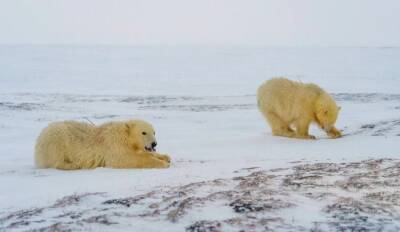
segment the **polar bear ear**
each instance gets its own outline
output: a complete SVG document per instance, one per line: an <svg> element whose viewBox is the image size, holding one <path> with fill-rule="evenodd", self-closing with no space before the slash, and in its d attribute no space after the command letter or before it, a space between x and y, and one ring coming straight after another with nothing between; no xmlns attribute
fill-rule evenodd
<svg viewBox="0 0 400 232"><path fill-rule="evenodd" d="M132 132L133 134L133 129L135 125L132 123L125 123L124 127L125 131L128 135L129 136Z"/></svg>
<svg viewBox="0 0 400 232"><path fill-rule="evenodd" d="M125 132L129 137L130 133L130 128L128 124L126 123L125 122L124 127Z"/></svg>

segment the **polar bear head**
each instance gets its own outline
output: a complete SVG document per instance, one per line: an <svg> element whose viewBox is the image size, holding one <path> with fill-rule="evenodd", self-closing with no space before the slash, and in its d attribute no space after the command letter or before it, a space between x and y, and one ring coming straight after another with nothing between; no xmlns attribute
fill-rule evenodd
<svg viewBox="0 0 400 232"><path fill-rule="evenodd" d="M149 123L145 121L141 120L132 120L125 122L126 130L126 131L128 135L128 142L132 144L133 148L137 150L143 150L151 152L154 152L157 145L157 142L155 136L155 131L152 125Z"/></svg>
<svg viewBox="0 0 400 232"><path fill-rule="evenodd" d="M335 101L334 100L330 95L326 93L322 93L317 99L315 105L315 117L317 122L321 128L327 132L331 130L335 123L337 119L339 111L340 111L340 107L337 106Z"/></svg>

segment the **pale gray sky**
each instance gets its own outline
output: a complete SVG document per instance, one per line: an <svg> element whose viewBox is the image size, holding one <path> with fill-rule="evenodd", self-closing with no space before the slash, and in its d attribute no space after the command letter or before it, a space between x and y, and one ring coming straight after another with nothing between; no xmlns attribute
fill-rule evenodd
<svg viewBox="0 0 400 232"><path fill-rule="evenodd" d="M400 0L113 0L0 0L0 44L135 44L165 44L169 45L190 44L207 44L287 46L400 46Z"/></svg>

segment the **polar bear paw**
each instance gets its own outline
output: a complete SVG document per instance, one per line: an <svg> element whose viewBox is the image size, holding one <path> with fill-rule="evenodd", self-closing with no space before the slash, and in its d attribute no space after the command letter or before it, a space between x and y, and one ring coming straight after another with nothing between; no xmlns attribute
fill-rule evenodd
<svg viewBox="0 0 400 232"><path fill-rule="evenodd" d="M157 158L161 160L166 161L168 163L172 162L171 161L171 158L167 155L158 154L154 154L156 157Z"/></svg>

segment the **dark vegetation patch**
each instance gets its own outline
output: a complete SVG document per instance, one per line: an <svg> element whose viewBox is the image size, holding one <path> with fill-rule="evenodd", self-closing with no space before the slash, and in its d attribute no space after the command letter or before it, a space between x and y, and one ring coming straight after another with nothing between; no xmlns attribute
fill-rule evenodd
<svg viewBox="0 0 400 232"><path fill-rule="evenodd" d="M131 221L150 224L160 220L182 230L211 232L231 230L238 231L400 231L400 161L393 159L371 159L358 162L297 164L290 168L267 170L256 168L241 169L238 173L245 171L246 174L231 178L196 182L178 186L162 187L150 192L125 198L106 199L106 195L99 193L89 193L64 197L47 207L27 209L1 214L0 223L0 231L24 230L29 229L35 231L65 231L88 230L93 223L99 228L106 230L117 224L119 228L131 228ZM318 220L304 226L301 218L294 218L296 214L292 215L290 210L300 210L304 207L308 208L309 204L317 206ZM212 219L216 212L208 213L209 207L216 210L223 210L224 214ZM194 215L203 215L200 219ZM90 204L85 200L90 200Z"/></svg>

